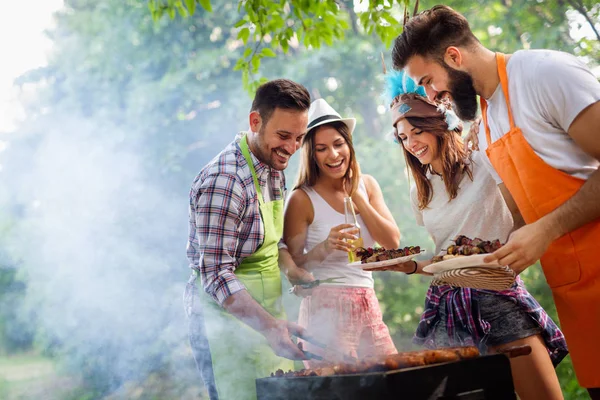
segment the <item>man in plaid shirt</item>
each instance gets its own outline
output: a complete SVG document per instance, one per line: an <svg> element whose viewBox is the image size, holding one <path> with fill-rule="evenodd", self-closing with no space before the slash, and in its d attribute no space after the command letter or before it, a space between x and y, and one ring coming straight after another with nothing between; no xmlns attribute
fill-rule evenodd
<svg viewBox="0 0 600 400"><path fill-rule="evenodd" d="M307 129L310 95L303 86L285 78L268 82L258 88L249 115L250 131L243 132L218 155L204 167L193 182L190 194L190 226L187 253L192 274L186 289L185 299L186 311L190 320L190 340L196 360L211 399L255 399L254 379L267 376L278 369L293 369L293 363L287 359L305 359L306 355L290 340L290 335L303 336L303 328L286 320L281 304L281 283L278 262L285 265L288 276L291 280L307 281L315 279L305 272L306 276L289 276L304 273L293 264L285 246L278 246L283 230L283 201L285 197L285 177L282 171L287 167L289 159L299 148Z"/></svg>

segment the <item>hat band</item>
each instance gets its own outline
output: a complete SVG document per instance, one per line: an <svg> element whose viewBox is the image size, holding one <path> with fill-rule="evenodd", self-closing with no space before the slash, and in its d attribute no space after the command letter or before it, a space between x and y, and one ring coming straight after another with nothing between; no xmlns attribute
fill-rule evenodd
<svg viewBox="0 0 600 400"><path fill-rule="evenodd" d="M341 117L337 115L324 115L309 123L307 127L307 130L309 130L316 125L322 122L322 121L331 120L337 120L337 121L341 120Z"/></svg>

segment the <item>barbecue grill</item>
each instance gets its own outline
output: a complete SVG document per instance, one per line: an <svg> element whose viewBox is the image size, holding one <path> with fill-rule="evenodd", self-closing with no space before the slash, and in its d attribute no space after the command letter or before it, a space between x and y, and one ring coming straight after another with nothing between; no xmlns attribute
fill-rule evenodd
<svg viewBox="0 0 600 400"><path fill-rule="evenodd" d="M297 377L268 377L255 380L258 400L342 400L362 399L427 400L477 400L482 399L501 400L516 399L511 373L509 358L503 354L494 354L459 361L384 372L374 372L361 374Z"/></svg>

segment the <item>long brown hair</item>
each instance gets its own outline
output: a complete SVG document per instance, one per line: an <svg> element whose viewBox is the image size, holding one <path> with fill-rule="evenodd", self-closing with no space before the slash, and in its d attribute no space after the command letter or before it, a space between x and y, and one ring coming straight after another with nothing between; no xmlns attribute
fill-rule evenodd
<svg viewBox="0 0 600 400"><path fill-rule="evenodd" d="M297 189L305 185L310 187L315 185L320 175L320 171L316 161L315 148L315 136L319 129L329 126L335 129L341 134L349 148L350 156L348 164L349 166L343 179L350 181L350 195L354 194L357 190L360 176L360 170L359 165L356 159L355 153L349 128L346 124L340 121L335 121L330 123L324 124L314 128L307 132L303 140L302 149L302 157L298 177L295 184L294 189Z"/></svg>
<svg viewBox="0 0 600 400"><path fill-rule="evenodd" d="M464 150L463 141L460 135L462 129L461 125L452 131L448 131L448 126L443 118L427 118L409 117L405 119L417 129L433 134L437 138L438 153L441 158L442 164L442 179L445 184L446 190L451 200L457 196L460 183L465 173L472 181L473 177L470 154ZM431 183L427 177L428 172L433 172L431 165L424 165L413 155L406 149L400 140L408 168L411 170L417 188L418 200L418 206L420 210L426 208L431 201L433 196L433 189Z"/></svg>

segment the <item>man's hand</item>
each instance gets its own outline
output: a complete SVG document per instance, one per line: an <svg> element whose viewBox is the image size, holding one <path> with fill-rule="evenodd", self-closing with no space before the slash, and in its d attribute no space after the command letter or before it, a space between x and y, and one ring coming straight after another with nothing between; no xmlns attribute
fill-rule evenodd
<svg viewBox="0 0 600 400"><path fill-rule="evenodd" d="M276 320L273 325L263 333L270 346L278 356L294 360L306 360L308 358L290 338L291 335L298 336L306 336L306 332L304 328L290 321Z"/></svg>
<svg viewBox="0 0 600 400"><path fill-rule="evenodd" d="M552 241L556 238L551 229L545 226L543 218L533 223L526 225L511 234L507 243L498 250L484 258L484 262L492 262L496 260L502 265L508 266L515 271L516 274L519 274L528 267L534 264L545 253Z"/></svg>
<svg viewBox="0 0 600 400"><path fill-rule="evenodd" d="M478 136L479 128L481 120L481 117L478 117L471 123L469 131L464 138L464 149L467 153L470 147L471 150L478 151L479 149L478 142L479 144Z"/></svg>

